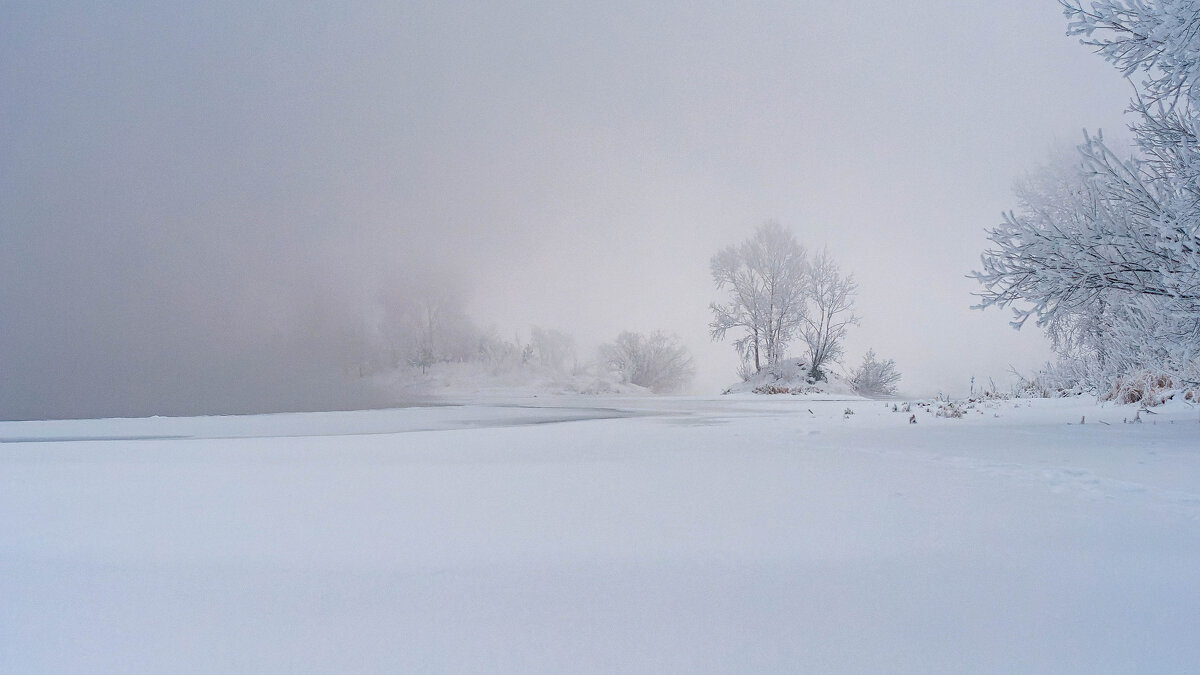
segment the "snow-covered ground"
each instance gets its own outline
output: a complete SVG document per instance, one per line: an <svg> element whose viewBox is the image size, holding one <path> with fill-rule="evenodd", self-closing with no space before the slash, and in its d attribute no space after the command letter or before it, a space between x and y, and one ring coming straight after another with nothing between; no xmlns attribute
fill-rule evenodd
<svg viewBox="0 0 1200 675"><path fill-rule="evenodd" d="M864 398L855 392L853 385L848 379L832 371L825 374L825 380L815 381L809 379L810 367L805 359L792 357L785 359L779 363L765 367L745 380L733 384L725 390L725 394L799 395L812 400L860 400Z"/></svg>
<svg viewBox="0 0 1200 675"><path fill-rule="evenodd" d="M1200 661L1200 410L1178 402L1124 425L1136 410L1074 399L991 403L952 420L875 401L823 401L742 395L713 398L527 398L381 411L209 418L0 423L0 672L159 673L204 672L1197 672Z"/></svg>

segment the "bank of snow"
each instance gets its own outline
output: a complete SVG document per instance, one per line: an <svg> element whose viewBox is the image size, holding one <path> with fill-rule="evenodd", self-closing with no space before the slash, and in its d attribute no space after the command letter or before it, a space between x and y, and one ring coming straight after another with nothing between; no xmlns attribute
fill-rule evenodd
<svg viewBox="0 0 1200 675"><path fill-rule="evenodd" d="M804 359L791 358L763 369L746 380L728 387L723 393L727 395L739 394L782 395L798 396L810 400L866 400L863 396L856 393L853 387L846 379L835 373L830 372L825 374L825 379L817 381L809 377L810 367Z"/></svg>

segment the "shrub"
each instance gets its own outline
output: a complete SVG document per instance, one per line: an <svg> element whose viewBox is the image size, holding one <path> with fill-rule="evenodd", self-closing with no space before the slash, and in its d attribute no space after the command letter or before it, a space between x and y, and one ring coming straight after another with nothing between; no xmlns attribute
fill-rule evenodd
<svg viewBox="0 0 1200 675"><path fill-rule="evenodd" d="M694 363L687 350L676 337L657 332L647 335L626 331L621 333L613 343L602 346L600 350L601 358L606 367L618 374L622 382L645 387L656 393L671 393L681 390L689 384L694 374Z"/></svg>

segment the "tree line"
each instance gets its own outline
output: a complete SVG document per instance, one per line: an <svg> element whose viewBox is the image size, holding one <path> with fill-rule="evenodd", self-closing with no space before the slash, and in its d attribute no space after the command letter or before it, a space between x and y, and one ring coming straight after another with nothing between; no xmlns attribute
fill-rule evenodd
<svg viewBox="0 0 1200 675"><path fill-rule="evenodd" d="M349 340L351 344L344 370L348 376L363 377L399 372L413 379L457 363L473 367L482 375L523 373L582 378L608 378L617 383L637 385L656 393L675 393L688 387L695 372L694 360L678 337L659 331L648 333L622 331L611 341L600 346L591 358L580 358L574 336L560 330L531 326L526 337L503 338L494 328L483 328L467 314L465 293L457 292L453 284L426 281L388 289L373 303L374 311L365 317Z"/></svg>
<svg viewBox="0 0 1200 675"><path fill-rule="evenodd" d="M643 387L659 394L683 391L695 376L695 360L678 337L658 330L648 333L624 331L598 348L590 358L579 358L574 337L562 331L532 326L526 339L501 337L495 329L482 328L466 313L466 294L452 282L440 283L430 277L387 288L370 304L373 309L348 339L346 374L362 377L401 372L415 378L452 364L472 364L488 375L525 370L576 376L593 375ZM787 229L771 221L757 228L747 241L721 249L710 261L713 282L726 299L709 305L713 315L708 334L716 341L735 333L734 345L742 359L738 373L744 379L780 364L788 355L788 348L798 342L804 346L808 377L814 382L827 379L828 368L842 359L847 331L860 320L853 310L858 287L825 250L812 257ZM893 360L880 360L869 350L861 366L846 377L860 394L884 396L894 393L899 377Z"/></svg>

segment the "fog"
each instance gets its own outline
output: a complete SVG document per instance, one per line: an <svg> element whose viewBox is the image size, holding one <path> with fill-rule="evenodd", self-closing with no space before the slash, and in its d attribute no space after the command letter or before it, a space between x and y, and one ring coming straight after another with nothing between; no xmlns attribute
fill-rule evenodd
<svg viewBox="0 0 1200 675"><path fill-rule="evenodd" d="M0 12L0 417L17 418L245 412L389 405L397 398L347 374L356 333L389 294L432 284L462 295L471 318L503 335L526 335L534 324L573 334L582 353L626 330L675 332L697 358L696 393L714 393L737 379L735 351L708 338L708 303L718 298L708 271L709 256L771 219L788 226L811 251L826 247L859 282L859 325L847 339L847 367L869 347L898 363L908 395L966 391L971 377L1002 379L1010 366L1032 372L1050 353L1035 328L1013 331L1004 313L969 310L984 233L1012 203L1011 185L1051 153L1078 142L1084 128L1119 132L1130 89L1113 70L1066 34L1058 4L1049 0L897 3L881 0L843 3L360 3L322 8L292 4L4 3Z"/></svg>

